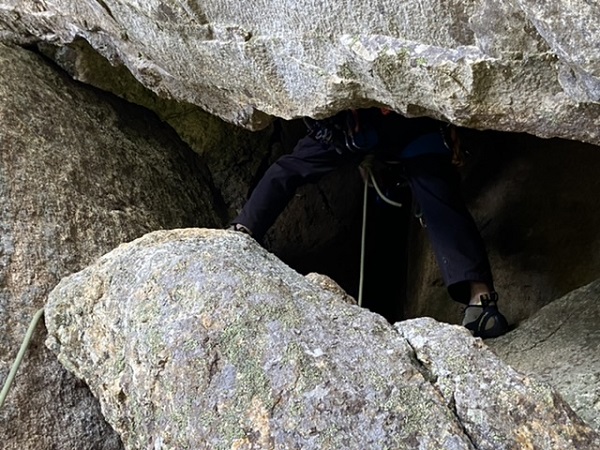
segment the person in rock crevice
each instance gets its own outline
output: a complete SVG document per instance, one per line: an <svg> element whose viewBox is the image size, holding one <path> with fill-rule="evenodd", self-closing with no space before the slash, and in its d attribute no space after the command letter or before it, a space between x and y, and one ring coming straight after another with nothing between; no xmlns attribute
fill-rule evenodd
<svg viewBox="0 0 600 450"><path fill-rule="evenodd" d="M376 160L399 163L402 171L421 210L437 261L450 297L466 306L462 323L475 337L490 338L504 334L508 329L507 321L497 308L498 299L486 250L478 229L462 198L459 173L456 169L456 154L448 137L448 124L429 118L407 118L397 113L377 108L344 111L331 118L320 120L306 119L308 134L299 140L291 153L281 156L264 174L237 217L231 223L231 229L249 234L260 242L268 230L292 198L297 188L307 183L313 183L345 163L361 164L367 155Z"/></svg>

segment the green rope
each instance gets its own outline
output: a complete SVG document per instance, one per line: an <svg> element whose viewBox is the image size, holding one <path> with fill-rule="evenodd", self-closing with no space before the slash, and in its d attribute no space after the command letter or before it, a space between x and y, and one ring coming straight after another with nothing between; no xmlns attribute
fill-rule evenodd
<svg viewBox="0 0 600 450"><path fill-rule="evenodd" d="M6 380L2 390L0 394L0 409L3 405L6 397L26 351L38 322L44 313L44 309L42 308L35 314L30 324L25 337L18 354L16 359Z"/></svg>
<svg viewBox="0 0 600 450"><path fill-rule="evenodd" d="M365 168L368 176L365 179L365 183L363 203L363 215L362 226L361 247L360 270L359 282L358 305L362 307L363 295L364 273L366 238L366 226L369 180L371 181L381 199L393 206L400 207L404 206L401 203L393 201L385 196L379 187L371 169L372 163L372 158L366 158L361 165Z"/></svg>

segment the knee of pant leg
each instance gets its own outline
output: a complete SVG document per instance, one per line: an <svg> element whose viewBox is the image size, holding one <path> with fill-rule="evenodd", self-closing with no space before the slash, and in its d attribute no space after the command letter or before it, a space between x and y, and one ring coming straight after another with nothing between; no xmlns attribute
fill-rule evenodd
<svg viewBox="0 0 600 450"><path fill-rule="evenodd" d="M303 160L293 157L293 155L287 155L287 157L282 157L273 165L277 166L276 172L279 177L297 181L298 182L309 182L317 180L322 176L332 171L336 166L332 164L320 164L316 162Z"/></svg>

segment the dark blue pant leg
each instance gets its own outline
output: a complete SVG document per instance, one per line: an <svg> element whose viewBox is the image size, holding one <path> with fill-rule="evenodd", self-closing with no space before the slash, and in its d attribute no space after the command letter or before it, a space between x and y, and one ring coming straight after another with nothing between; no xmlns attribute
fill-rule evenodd
<svg viewBox="0 0 600 450"><path fill-rule="evenodd" d="M484 282L493 290L493 279L485 246L478 229L464 202L460 188L460 177L452 163L449 155L431 154L403 160L409 182L415 199L421 208L430 240L446 286L451 297L460 303L468 303L470 299L470 281Z"/></svg>
<svg viewBox="0 0 600 450"><path fill-rule="evenodd" d="M240 213L232 222L241 224L249 228L256 239L260 241L292 198L297 188L307 183L318 181L321 177L337 168L345 159L330 145L322 143L310 137L305 137L298 142L291 154L283 155L267 170L258 184L253 191Z"/></svg>

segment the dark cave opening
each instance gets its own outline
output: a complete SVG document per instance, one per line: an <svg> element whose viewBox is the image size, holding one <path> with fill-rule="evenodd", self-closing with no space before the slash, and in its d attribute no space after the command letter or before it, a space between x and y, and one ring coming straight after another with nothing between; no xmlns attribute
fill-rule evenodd
<svg viewBox="0 0 600 450"><path fill-rule="evenodd" d="M408 240L410 225L410 221L414 219L412 212L412 200L409 188L405 186L393 196L394 200L402 204L402 207L393 206L383 201L373 189L369 189L366 227L363 294L363 306L368 309L381 315L392 323L403 319L403 305L406 300L406 284L408 259Z"/></svg>
<svg viewBox="0 0 600 450"><path fill-rule="evenodd" d="M407 187L402 192L402 208L385 204L371 187L368 193L364 241L364 254L362 250L363 233L362 206L350 223L349 230L338 239L304 253L300 247L292 252L280 254L281 259L300 273L316 272L327 275L335 281L350 295L359 301L362 275L362 306L367 309L382 316L392 323L403 319L403 304L406 298L406 284L408 257L408 241L410 222L415 219L412 213L411 195Z"/></svg>
<svg viewBox="0 0 600 450"><path fill-rule="evenodd" d="M362 306L382 316L392 323L402 319L403 304L406 298L407 252L411 222L415 220L410 189L399 176L390 175L380 187L391 200L403 204L399 207L386 203L372 186L367 189L364 249L362 253L364 201L364 183L356 166L331 176L329 180L314 186L308 186L299 197L305 197L305 202L317 201L318 197L331 195L331 204L339 200L352 203L336 217L335 204L331 206L335 217L327 216L323 218L330 223L323 225L315 222L322 218L310 207L297 207L290 205L275 225L276 231L267 235L267 246L288 265L302 274L316 272L327 275L335 281L351 296L359 300L362 275ZM295 143L305 134L305 127L301 120L287 122L282 120L276 125L273 142L280 152L291 152ZM295 236L293 229L302 228L307 234L318 233L323 227L335 228L336 232L328 239L315 245Z"/></svg>
<svg viewBox="0 0 600 450"><path fill-rule="evenodd" d="M459 169L463 194L468 208L475 220L487 248L503 310L513 323L525 319L543 306L569 291L597 278L598 254L594 251L598 230L598 203L589 201L600 192L598 172L600 157L596 146L559 139L544 139L525 134L460 128L461 139L468 154L465 165ZM453 323L460 319L461 304L452 301L447 292L427 238L412 210L410 189L402 190L404 208L383 206L371 187L369 191L363 289L363 306L392 322L417 317L427 316ZM329 276L350 295L358 300L361 258L362 209L364 184L356 167L343 169L301 189L268 233L266 247L292 268L303 274L315 272ZM289 153L306 131L301 120L279 123L280 135L273 138L275 150L269 157L271 163L283 152Z"/></svg>

